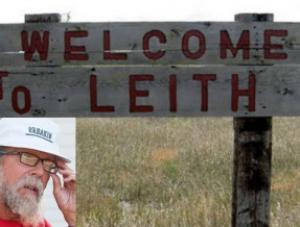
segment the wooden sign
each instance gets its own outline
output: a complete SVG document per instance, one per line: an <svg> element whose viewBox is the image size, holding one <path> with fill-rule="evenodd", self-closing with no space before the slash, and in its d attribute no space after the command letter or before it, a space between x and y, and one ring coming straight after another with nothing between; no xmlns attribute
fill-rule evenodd
<svg viewBox="0 0 300 227"><path fill-rule="evenodd" d="M242 22L180 22L174 23L157 22L155 23L40 23L0 25L0 112L2 116L45 116L49 117L112 116L287 116L300 114L299 95L300 73L298 65L300 61L300 23Z"/></svg>
<svg viewBox="0 0 300 227"><path fill-rule="evenodd" d="M60 68L56 67L42 68L13 68L5 72L0 73L2 80L0 98L0 111L3 116L71 116L99 116L103 117L114 116L267 116L274 115L283 116L300 115L300 109L299 101L300 95L300 68L296 66L284 67L280 66L268 67L241 66L211 67L170 67L166 66L146 67L76 67Z"/></svg>
<svg viewBox="0 0 300 227"><path fill-rule="evenodd" d="M150 64L154 65L177 64L208 64L245 65L254 64L258 65L281 64L298 64L300 60L300 23L278 23L262 22L250 23L228 22L180 22L174 23L158 22L155 23L42 23L7 25L0 25L0 66L34 65L34 66L79 64L86 65L138 65Z"/></svg>

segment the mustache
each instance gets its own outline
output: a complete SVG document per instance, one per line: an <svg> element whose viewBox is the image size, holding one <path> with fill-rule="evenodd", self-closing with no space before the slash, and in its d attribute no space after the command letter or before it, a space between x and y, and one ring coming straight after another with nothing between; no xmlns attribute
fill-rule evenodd
<svg viewBox="0 0 300 227"><path fill-rule="evenodd" d="M42 181L38 178L34 176L25 176L25 177L18 181L16 185L15 185L17 189L26 188L30 189L36 192L37 194L38 199L40 199L42 197L44 189Z"/></svg>

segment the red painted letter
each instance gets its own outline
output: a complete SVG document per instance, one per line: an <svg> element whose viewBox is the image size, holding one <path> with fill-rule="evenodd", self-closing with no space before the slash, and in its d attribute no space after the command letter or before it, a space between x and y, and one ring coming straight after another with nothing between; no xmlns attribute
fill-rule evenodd
<svg viewBox="0 0 300 227"><path fill-rule="evenodd" d="M236 112L238 109L238 100L239 96L248 96L248 109L250 112L254 112L256 104L255 105L256 86L256 82L255 73L254 75L251 71L248 80L249 80L248 85L249 88L247 89L239 89L239 83L238 76L237 74L233 74L232 77L232 98L231 107L232 111Z"/></svg>
<svg viewBox="0 0 300 227"><path fill-rule="evenodd" d="M264 58L267 59L273 59L278 60L283 59L287 59L288 57L287 53L272 53L271 50L274 49L283 49L283 45L279 44L272 44L271 40L272 38L272 36L281 37L285 37L288 35L288 31L286 30L266 30L264 33Z"/></svg>
<svg viewBox="0 0 300 227"><path fill-rule="evenodd" d="M7 77L8 76L8 72L2 71L0 71L0 100L4 99L3 98L3 84L2 77Z"/></svg>
<svg viewBox="0 0 300 227"><path fill-rule="evenodd" d="M130 112L153 112L153 106L149 105L137 105L136 102L136 98L139 97L145 97L149 96L149 91L147 90L136 90L136 82L139 81L152 81L154 80L154 76L152 75L143 74L141 75L130 75L129 82L129 87L130 107Z"/></svg>
<svg viewBox="0 0 300 227"><path fill-rule="evenodd" d="M15 87L12 93L12 104L13 108L17 113L22 114L29 112L31 107L31 97L30 92L26 87L20 86L16 86L18 87ZM24 107L22 108L19 107L18 98L18 93L21 92L24 94Z"/></svg>
<svg viewBox="0 0 300 227"><path fill-rule="evenodd" d="M97 106L97 80L96 75L91 75L90 78L90 100L91 112L114 112L115 110L114 106Z"/></svg>
<svg viewBox="0 0 300 227"><path fill-rule="evenodd" d="M85 46L73 46L71 43L71 39L74 38L87 37L88 35L88 31L69 31L65 32L65 49L64 58L66 61L73 60L84 61L88 60L89 57L87 53L83 53L85 52ZM84 52L82 53L75 53L77 52Z"/></svg>
<svg viewBox="0 0 300 227"><path fill-rule="evenodd" d="M127 60L127 54L125 53L111 53L110 40L110 31L106 31L108 30L104 31L104 41L103 45L104 53L104 60Z"/></svg>
<svg viewBox="0 0 300 227"><path fill-rule="evenodd" d="M166 38L164 33L159 30L153 30L146 33L143 38L143 51L144 55L150 59L154 60L158 60L160 58L164 56L165 52L166 51L159 50L155 52L150 51L149 44L149 42L152 37L156 37L158 38L160 43L166 43Z"/></svg>
<svg viewBox="0 0 300 227"><path fill-rule="evenodd" d="M177 112L177 82L176 75L170 75L169 82L169 98L170 108L170 112Z"/></svg>
<svg viewBox="0 0 300 227"><path fill-rule="evenodd" d="M201 111L208 111L208 82L209 80L214 81L216 80L216 75L214 74L194 74L193 76L193 80L196 80L201 81L201 86L202 84L201 91Z"/></svg>
<svg viewBox="0 0 300 227"><path fill-rule="evenodd" d="M206 42L205 37L202 32L201 32L197 30L190 30L184 34L182 41L182 51L184 55L188 58L193 59L197 59L201 57L202 57L206 50ZM190 51L189 46L189 41L191 37L196 37L198 40L198 44L199 46L197 51L193 52Z"/></svg>
<svg viewBox="0 0 300 227"><path fill-rule="evenodd" d="M220 55L221 59L223 59L227 58L227 49L229 49L235 58L239 49L243 49L243 59L249 59L250 55L249 48L250 50L250 35L249 30L243 30L237 45L236 48L234 48L232 42L228 33L228 31L224 30L226 31L221 31L220 38Z"/></svg>
<svg viewBox="0 0 300 227"><path fill-rule="evenodd" d="M21 32L22 42L22 48L25 53L24 55L24 59L27 61L31 61L34 53L36 50L39 54L40 58L40 60L47 60L49 43L49 33L48 31L44 31L43 33L43 37L41 37L40 33L37 31L32 31L31 36L31 42L29 43L28 37L28 33L27 31L23 31Z"/></svg>

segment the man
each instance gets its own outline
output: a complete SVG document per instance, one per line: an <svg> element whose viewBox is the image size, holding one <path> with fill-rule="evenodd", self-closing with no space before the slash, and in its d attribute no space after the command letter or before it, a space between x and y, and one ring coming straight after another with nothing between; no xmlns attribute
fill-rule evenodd
<svg viewBox="0 0 300 227"><path fill-rule="evenodd" d="M40 202L50 176L53 181L53 193L58 206L69 226L75 226L76 217L75 214L76 210L75 197L76 178L74 173L66 164L69 160L59 152L59 147L57 142L58 136L58 128L56 124L48 119L34 118L0 118L0 227L50 227L51 225L43 217L40 210ZM63 185L58 175L62 175L63 181Z"/></svg>

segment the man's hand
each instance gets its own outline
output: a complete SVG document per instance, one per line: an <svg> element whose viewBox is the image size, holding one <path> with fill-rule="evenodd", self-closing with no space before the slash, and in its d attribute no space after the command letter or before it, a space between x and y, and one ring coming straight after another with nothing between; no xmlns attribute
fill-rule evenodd
<svg viewBox="0 0 300 227"><path fill-rule="evenodd" d="M61 173L63 177L63 187L58 176L54 174L51 174L51 178L53 179L53 185L54 189L53 190L54 196L58 205L58 206L62 212L67 223L71 226L75 226L76 222L76 177L74 172L67 166L65 162L61 161L58 161L58 162L59 173Z"/></svg>

